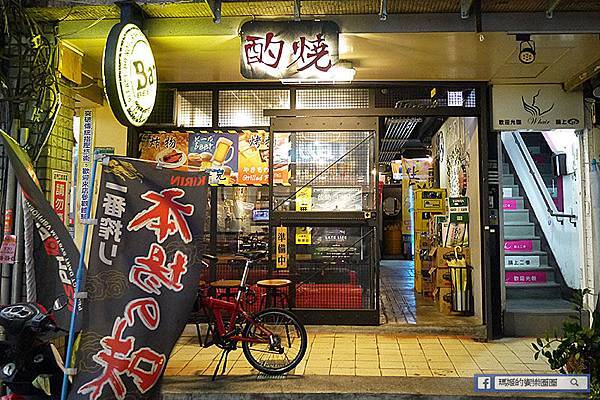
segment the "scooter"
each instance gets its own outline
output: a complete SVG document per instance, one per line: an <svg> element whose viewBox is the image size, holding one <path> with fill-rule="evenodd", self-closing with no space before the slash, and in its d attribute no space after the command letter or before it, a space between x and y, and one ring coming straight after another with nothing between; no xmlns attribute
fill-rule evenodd
<svg viewBox="0 0 600 400"><path fill-rule="evenodd" d="M0 308L0 324L4 331L5 340L0 341L0 382L8 394L0 396L0 400L60 399L63 374L63 365L60 354L54 345L45 337L54 332L67 331L57 326L54 313L64 308L67 304L66 297L58 297L49 313L42 305L35 303L17 303Z"/></svg>

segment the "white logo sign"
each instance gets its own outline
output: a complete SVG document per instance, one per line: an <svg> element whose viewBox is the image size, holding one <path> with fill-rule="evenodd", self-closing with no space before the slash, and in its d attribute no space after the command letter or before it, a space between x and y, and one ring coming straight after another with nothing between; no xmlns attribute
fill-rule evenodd
<svg viewBox="0 0 600 400"><path fill-rule="evenodd" d="M560 85L547 84L543 85L495 85L492 90L493 106L493 121L494 129L504 131L527 130L536 130L541 131L555 129L583 129L584 119L583 115L584 109L582 92L565 92Z"/></svg>
<svg viewBox="0 0 600 400"><path fill-rule="evenodd" d="M145 35L135 24L117 24L111 31L108 38L104 54L104 63L103 76L106 93L113 112L119 121L124 125L141 126L146 122L152 111L156 99L157 87L156 65L150 45Z"/></svg>

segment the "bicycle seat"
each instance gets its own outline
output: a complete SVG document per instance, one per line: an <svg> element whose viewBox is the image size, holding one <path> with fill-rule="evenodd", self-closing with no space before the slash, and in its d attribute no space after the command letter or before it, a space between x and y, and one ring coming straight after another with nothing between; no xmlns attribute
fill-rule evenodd
<svg viewBox="0 0 600 400"><path fill-rule="evenodd" d="M265 257L267 255L267 251L263 250L255 250L253 251L247 251L243 253L239 253L235 255L248 259L252 261L255 261Z"/></svg>

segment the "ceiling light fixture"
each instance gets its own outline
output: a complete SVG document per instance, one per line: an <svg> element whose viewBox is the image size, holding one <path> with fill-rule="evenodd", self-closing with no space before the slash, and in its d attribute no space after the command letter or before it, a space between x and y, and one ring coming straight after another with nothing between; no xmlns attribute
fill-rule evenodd
<svg viewBox="0 0 600 400"><path fill-rule="evenodd" d="M519 53L518 57L520 62L524 64L530 64L534 62L536 57L535 42L531 38L529 34L516 34L516 40L520 42L519 47Z"/></svg>

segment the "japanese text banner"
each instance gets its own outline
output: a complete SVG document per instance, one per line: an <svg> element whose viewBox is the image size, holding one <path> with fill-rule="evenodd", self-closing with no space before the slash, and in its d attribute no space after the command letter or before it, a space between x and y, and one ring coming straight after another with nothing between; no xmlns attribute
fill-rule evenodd
<svg viewBox="0 0 600 400"><path fill-rule="evenodd" d="M164 168L158 169L155 163L112 156L103 169L96 215L97 223L93 233L86 287L88 298L84 308L83 331L76 361L78 372L69 399L158 399L160 395L160 378L173 347L184 328L196 297L201 268L200 256L204 248L204 221L206 216L207 180L205 174Z"/></svg>
<svg viewBox="0 0 600 400"><path fill-rule="evenodd" d="M0 130L0 136L3 140L9 158L23 194L25 211L30 213L35 223L34 246L34 265L36 284L36 301L50 309L55 299L61 295L66 295L68 299L68 308L71 312L73 307L76 280L75 275L79 257L79 252L63 223L47 200L42 192L33 167L27 154L16 141ZM58 312L56 316L58 325L62 327L70 326L70 312Z"/></svg>

